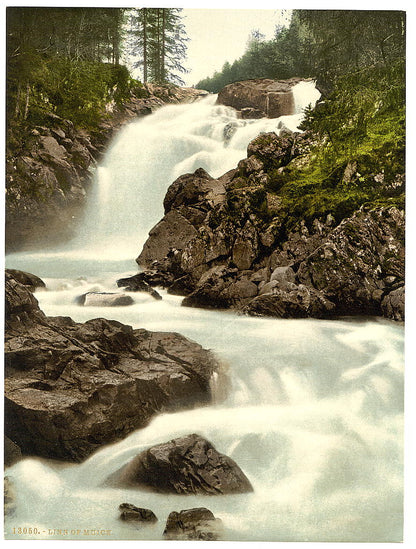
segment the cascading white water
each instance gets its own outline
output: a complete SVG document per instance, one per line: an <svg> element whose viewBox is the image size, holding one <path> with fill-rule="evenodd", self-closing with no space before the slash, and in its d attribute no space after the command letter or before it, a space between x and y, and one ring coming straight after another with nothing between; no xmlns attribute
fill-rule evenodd
<svg viewBox="0 0 416 549"><path fill-rule="evenodd" d="M7 259L8 266L33 272L43 277L48 289L35 294L45 314L70 316L78 322L104 315L135 327L179 332L213 350L226 366L230 384L224 401L222 383L212 384L217 397L211 406L158 416L149 426L130 435L124 441L104 448L80 465L61 465L47 460L26 459L7 470L17 493L17 513L6 521L5 532L9 539L98 539L93 535L84 535L84 530L112 530L104 539L161 539L168 512L206 505L224 522L225 539L283 541L399 541L402 537L402 454L403 328L399 325L378 319L343 321L255 319L228 313L179 307L182 299L162 292L164 300L156 302L146 294L133 294L135 305L121 308L80 307L74 303L75 296L90 290L116 291L115 280L128 273L120 272L120 266L134 274L134 261L150 227L162 216L162 202L167 187L178 175L203 167L215 177L234 167L245 154L246 144L261 131L275 131L280 121L294 130L301 117L300 113L277 120L244 121L237 119L233 110L216 105L214 96L195 104L165 107L155 114L127 126L116 139L97 172L98 184L80 234L74 242L49 254L15 254ZM193 432L200 433L239 464L254 485L253 494L221 497L171 496L101 487L102 481L145 447ZM155 526L138 529L118 520L118 505L124 501L152 509L160 519ZM313 86L299 90L304 106L317 98ZM38 530L39 535L21 533L24 527ZM224 143L224 133L230 129L228 142ZM113 261L127 257L131 263Z"/></svg>

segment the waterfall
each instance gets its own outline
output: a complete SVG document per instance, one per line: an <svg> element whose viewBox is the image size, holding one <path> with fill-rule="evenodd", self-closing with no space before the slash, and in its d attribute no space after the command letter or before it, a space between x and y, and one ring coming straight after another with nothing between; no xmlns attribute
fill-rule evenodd
<svg viewBox="0 0 416 549"><path fill-rule="evenodd" d="M296 114L275 119L240 120L232 109L217 105L213 95L195 104L163 107L154 114L129 124L118 134L96 172L96 182L83 223L76 240L49 253L16 253L7 258L8 266L42 275L48 290L35 292L41 308L49 316L71 316L76 322L106 316L132 326L150 330L179 332L214 351L226 367L227 385L220 376L212 379L212 388L216 398L211 406L157 416L147 427L132 433L122 441L102 448L82 464L60 464L44 459L26 458L6 471L16 490L16 513L6 520L5 531L7 539L98 539L84 530L110 530L107 539L161 540L168 513L205 505L223 521L225 540L262 541L400 541L402 537L402 496L403 328L380 318L337 321L265 319L243 317L236 314L180 307L181 299L162 290L163 300L155 301L147 294L135 294L133 306L117 308L79 307L73 298L89 290L115 291L115 279L137 269L132 259L138 254L150 228L162 217L165 191L174 178L203 166L214 178L234 167L246 154L247 143L261 132L278 131L282 125L295 130L302 117L302 110L318 97L312 81L294 87ZM254 493L219 497L167 495L103 487L101 482L146 447L194 432L201 434L238 463L253 484ZM125 502L152 509L160 520L155 526L138 529L118 520L118 504Z"/></svg>

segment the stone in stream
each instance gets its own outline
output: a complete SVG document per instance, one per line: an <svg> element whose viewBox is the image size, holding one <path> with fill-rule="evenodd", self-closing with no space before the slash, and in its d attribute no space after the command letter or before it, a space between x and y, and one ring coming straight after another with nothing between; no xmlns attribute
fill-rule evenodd
<svg viewBox="0 0 416 549"><path fill-rule="evenodd" d="M185 510L178 512L171 512L168 517L165 529L163 533L164 538L170 540L194 540L217 541L221 536L223 528L222 521L214 516L214 514L207 508L202 507Z"/></svg>
<svg viewBox="0 0 416 549"><path fill-rule="evenodd" d="M119 518L123 521L139 523L154 523L158 521L158 520L154 512L149 509L141 508L129 503L123 503L119 506L119 510L121 513Z"/></svg>
<svg viewBox="0 0 416 549"><path fill-rule="evenodd" d="M83 306L88 307L113 307L128 306L134 304L134 301L132 297L125 294L116 293L98 292L88 292L76 298L76 303Z"/></svg>
<svg viewBox="0 0 416 549"><path fill-rule="evenodd" d="M143 451L122 468L111 475L107 480L106 484L119 487L142 487L161 493L196 494L207 494L212 495L244 493L253 491L250 482L236 463L229 457L219 453L209 441L196 434L191 434L152 447Z"/></svg>
<svg viewBox="0 0 416 549"><path fill-rule="evenodd" d="M138 292L146 292L150 294L153 298L158 300L162 300L162 296L145 280L146 276L144 273L138 273L138 274L128 277L117 280L117 286L123 288L127 291Z"/></svg>
<svg viewBox="0 0 416 549"><path fill-rule="evenodd" d="M182 409L209 403L212 399L210 383L214 372L220 367L213 355L196 343L178 334L135 329L119 322L100 318L78 324L68 317L45 317L32 293L6 272L5 375L5 435L21 448L22 454L77 461L83 460L102 445L122 439L134 430L145 426L157 412Z"/></svg>

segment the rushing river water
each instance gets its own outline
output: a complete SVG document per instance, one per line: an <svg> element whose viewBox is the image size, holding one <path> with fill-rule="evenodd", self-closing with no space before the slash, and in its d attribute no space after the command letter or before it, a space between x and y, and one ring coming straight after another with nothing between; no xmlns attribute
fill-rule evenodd
<svg viewBox="0 0 416 549"><path fill-rule="evenodd" d="M230 313L180 307L181 298L163 293L163 301L155 301L146 294L133 294L135 305L117 308L80 307L74 303L75 297L87 291L117 291L115 279L138 271L134 262L150 228L161 218L163 197L169 184L179 175L202 167L215 177L221 175L246 156L246 144L261 131L273 131L282 123L293 130L298 125L304 105L318 98L313 85L303 84L296 91L297 115L274 120L241 121L230 108L215 105L215 97L209 97L196 104L165 107L148 117L131 123L120 132L97 171L97 182L78 238L53 252L10 254L6 265L35 273L43 278L48 288L35 294L45 314L71 316L76 322L102 316L147 329L179 332L213 350L224 364L229 382L227 388L213 378L214 403L208 407L158 416L145 428L133 433L123 441L101 449L82 464L64 464L42 459L25 459L7 470L17 493L17 512L7 520L5 530L7 538L25 538L16 528L37 528L39 535L27 534L30 539L98 539L96 535L84 535L84 530L111 530L111 534L99 539L161 539L168 513L205 505L224 522L226 540L309 541L398 541L402 539L402 500L403 326L381 319L309 320L254 319ZM239 464L254 486L254 493L219 497L160 495L142 491L101 487L103 480L144 448L196 431ZM118 505L124 501L154 510L160 522L140 529L118 520Z"/></svg>

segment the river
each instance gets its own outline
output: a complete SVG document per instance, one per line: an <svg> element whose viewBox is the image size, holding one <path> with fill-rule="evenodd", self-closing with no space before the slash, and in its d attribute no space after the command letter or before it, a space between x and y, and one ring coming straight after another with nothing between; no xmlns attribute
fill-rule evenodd
<svg viewBox="0 0 416 549"><path fill-rule="evenodd" d="M58 249L12 254L5 259L8 267L30 271L44 279L48 288L35 292L41 308L48 315L70 316L76 321L105 316L136 327L179 332L217 353L230 380L227 388L213 378L214 404L188 411L159 415L146 428L136 431L121 442L102 448L81 464L66 464L44 459L25 459L7 470L17 492L17 512L6 521L5 531L7 539L98 539L92 530L112 532L98 538L160 540L169 511L205 506L223 521L225 540L258 541L398 541L402 540L403 456L403 326L380 318L325 320L290 320L249 318L232 313L180 307L181 298L162 291L163 301L156 301L147 294L133 294L135 305L116 308L83 307L75 304L74 298L87 291L117 291L115 280L138 271L134 259L140 252L149 230L163 216L163 200L167 187L179 175L203 167L214 177L226 172L246 156L247 143L262 131L275 131L280 123L294 130L301 120L303 108L319 96L313 85L301 85L295 92L297 114L273 120L237 120L234 110L215 104L215 95L194 104L166 106L149 116L131 123L120 131L96 171L94 188L77 238ZM254 486L254 493L219 497L164 495L101 486L104 479L144 448L196 431L239 464ZM138 529L118 520L118 505L125 502L152 509L160 520L154 525ZM17 533L17 528L32 528L31 533Z"/></svg>

